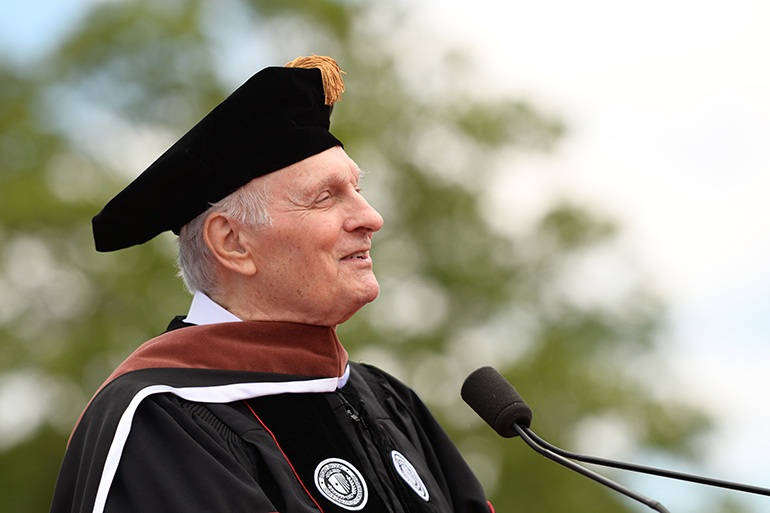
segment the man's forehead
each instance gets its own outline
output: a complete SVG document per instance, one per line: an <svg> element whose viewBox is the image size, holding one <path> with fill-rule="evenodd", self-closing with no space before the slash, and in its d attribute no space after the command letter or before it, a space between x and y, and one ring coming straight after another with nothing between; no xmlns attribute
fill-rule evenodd
<svg viewBox="0 0 770 513"><path fill-rule="evenodd" d="M301 189L352 182L356 183L360 180L364 173L355 162L348 158L343 159L327 161L307 165L303 170L290 176L290 180L296 187Z"/></svg>
<svg viewBox="0 0 770 513"><path fill-rule="evenodd" d="M280 176L276 173L262 177L256 180L265 180L265 187L269 190L273 190L272 194L278 193L294 202L304 203L318 194L326 188L342 187L346 184L352 183L357 185L364 173L361 169L354 165L351 169L346 167L333 169L316 170L312 172L295 172Z"/></svg>

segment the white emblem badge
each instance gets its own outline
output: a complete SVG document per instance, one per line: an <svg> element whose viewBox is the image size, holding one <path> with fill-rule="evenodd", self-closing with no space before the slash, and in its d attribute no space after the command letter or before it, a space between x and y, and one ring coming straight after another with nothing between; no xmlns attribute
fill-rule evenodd
<svg viewBox="0 0 770 513"><path fill-rule="evenodd" d="M328 458L317 465L314 476L315 483L319 491L329 500L342 508L353 511L361 510L366 505L368 498L368 490L365 482L359 471L351 464L339 458Z"/></svg>
<svg viewBox="0 0 770 513"><path fill-rule="evenodd" d="M398 473L404 480L414 491L421 499L427 502L429 499L429 493L427 488L414 467L400 452L393 450L391 454L394 466Z"/></svg>

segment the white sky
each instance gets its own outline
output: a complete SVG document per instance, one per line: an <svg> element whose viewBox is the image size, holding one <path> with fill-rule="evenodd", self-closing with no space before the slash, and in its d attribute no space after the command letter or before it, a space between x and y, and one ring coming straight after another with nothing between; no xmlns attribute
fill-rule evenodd
<svg viewBox="0 0 770 513"><path fill-rule="evenodd" d="M549 173L551 189L567 192L605 210L622 224L625 244L646 267L657 289L667 297L673 314L673 335L667 358L703 406L724 417L703 471L720 478L770 486L770 473L763 462L770 459L770 445L764 435L770 427L770 410L764 396L770 385L770 199L770 2L759 0L654 0L627 2L604 0L474 1L426 0L412 4L421 21L450 41L464 45L486 69L492 91L506 91L564 119L571 130L555 157L529 163L531 174ZM95 0L47 0L0 7L0 47L36 51L79 15L79 7ZM693 485L666 485L655 482L642 491L678 511L697 511ZM768 510L770 498L751 499L758 511Z"/></svg>
<svg viewBox="0 0 770 513"><path fill-rule="evenodd" d="M639 258L671 308L673 329L667 356L672 368L685 380L689 393L722 419L702 471L727 480L741 480L770 488L770 471L766 470L770 447L765 435L770 427L770 408L765 397L770 385L770 126L770 3L762 1L653 0L630 2L603 0L475 1L472 5L454 0L429 0L421 5L421 17L449 40L471 49L487 69L491 90L505 90L565 119L570 131L556 158L530 163L529 174L551 174L550 187L584 199L589 205L605 210L622 224L626 247ZM648 484L645 492L673 509L697 511L693 485L664 485ZM759 512L769 510L770 498L750 499Z"/></svg>

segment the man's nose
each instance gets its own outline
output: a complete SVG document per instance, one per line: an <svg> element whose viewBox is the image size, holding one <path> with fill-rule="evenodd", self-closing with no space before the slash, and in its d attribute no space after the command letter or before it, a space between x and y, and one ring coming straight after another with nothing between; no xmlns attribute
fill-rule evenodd
<svg viewBox="0 0 770 513"><path fill-rule="evenodd" d="M364 228L370 231L375 232L381 229L384 221L382 217L368 202L363 196L357 195L355 204L351 210L351 214L346 221L345 228L348 231L353 231L360 228Z"/></svg>

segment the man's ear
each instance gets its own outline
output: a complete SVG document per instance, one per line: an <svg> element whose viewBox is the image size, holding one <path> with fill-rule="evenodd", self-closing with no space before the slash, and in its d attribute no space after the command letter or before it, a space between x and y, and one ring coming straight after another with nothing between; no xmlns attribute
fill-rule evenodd
<svg viewBox="0 0 770 513"><path fill-rule="evenodd" d="M222 212L212 212L205 220L203 228L203 234L205 242L218 262L226 268L241 275L250 276L256 274L256 265L253 260L253 256L244 242L247 235L239 225L231 220Z"/></svg>

